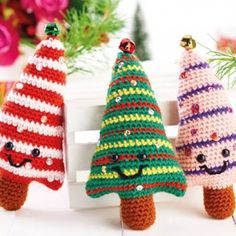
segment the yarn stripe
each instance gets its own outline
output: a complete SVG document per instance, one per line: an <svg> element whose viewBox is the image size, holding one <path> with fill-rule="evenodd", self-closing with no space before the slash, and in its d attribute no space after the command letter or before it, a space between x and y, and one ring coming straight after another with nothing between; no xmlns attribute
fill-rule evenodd
<svg viewBox="0 0 236 236"><path fill-rule="evenodd" d="M169 159L174 158L174 152L173 155L169 154L164 153L166 152L161 152L161 151L157 153L159 154L150 154L148 155L148 159L152 160L155 159ZM104 156L104 157L97 159L92 162L93 165L96 166L112 163L114 162L111 160L111 156ZM132 160L135 161L139 161L136 155L120 155L119 158L119 163L122 163L122 161Z"/></svg>
<svg viewBox="0 0 236 236"><path fill-rule="evenodd" d="M62 137L55 136L43 135L31 132L25 129L24 131L22 127L20 127L20 131L17 130L19 130L18 127L14 127L13 125L3 124L5 123L0 123L1 125L1 135L9 138L9 140L13 139L17 141L20 141L24 143L32 143L32 140L36 140L34 142L35 146L44 146L48 147L50 143L50 147L52 148L59 149L62 149ZM12 132L9 132L9 130L12 130Z"/></svg>
<svg viewBox="0 0 236 236"><path fill-rule="evenodd" d="M28 169L34 169L43 170L47 169L51 171L63 170L64 168L62 164L61 159L52 158L38 157L32 157L32 154L28 155L17 152L15 152L11 155L13 163L19 163L23 160L26 159L31 160L30 164L31 166L29 167L28 165ZM2 158L4 161L9 162L7 155L3 155ZM49 160L51 164L46 164L49 163ZM27 167L27 163L26 166L24 165L26 167Z"/></svg>
<svg viewBox="0 0 236 236"><path fill-rule="evenodd" d="M183 171L179 168L174 166L161 166L163 167L158 167L144 168L142 172L144 176L147 175L165 174L182 172ZM119 178L119 176L117 172L110 172L110 173L92 174L91 174L89 178L92 179L110 179ZM138 173L138 169L126 169L122 171L127 176L131 176L137 173Z"/></svg>
<svg viewBox="0 0 236 236"><path fill-rule="evenodd" d="M135 140L126 140L118 142L108 143L103 144L96 147L96 152L103 151L103 150L107 150L115 148L123 148L132 147L145 146L158 145L166 147L172 150L172 146L170 142L166 140L160 139L137 139Z"/></svg>
<svg viewBox="0 0 236 236"><path fill-rule="evenodd" d="M160 113L160 109L159 109L158 105L148 102L127 102L120 104L116 104L112 106L103 113L106 114L107 114L112 112L121 110L127 108L127 109L132 108L150 108L159 113Z"/></svg>
<svg viewBox="0 0 236 236"><path fill-rule="evenodd" d="M64 177L64 173L60 171L43 170L33 169L27 169L27 168L23 166L20 168L16 168L10 165L9 165L8 161L4 161L3 159L0 159L0 168L1 168L8 171L12 173L14 173L14 175L22 176L30 178L47 178L51 176L55 179L57 179L63 181Z"/></svg>
<svg viewBox="0 0 236 236"><path fill-rule="evenodd" d="M145 121L152 122L161 123L161 119L159 117L151 116L153 115L137 114L133 114L129 115L122 115L124 116L118 115L120 116L108 118L103 121L101 127L103 128L109 125L110 125L123 122L140 121Z"/></svg>
<svg viewBox="0 0 236 236"><path fill-rule="evenodd" d="M45 112L50 113L56 115L61 115L62 113L61 107L57 106L51 105L43 101L41 101L34 99L29 96L21 95L19 93L15 92L10 92L8 96L7 97L7 101L9 101L14 102L14 103L34 110L38 110L42 112Z"/></svg>
<svg viewBox="0 0 236 236"><path fill-rule="evenodd" d="M31 121L31 122L27 120L23 120L22 118L18 118L18 117L11 114L11 115L5 112L2 112L0 118L0 122L2 122L6 124L11 125L15 127L20 127L29 131L30 132L36 133L41 135L45 135L62 137L63 130L62 126L53 127L53 126L46 125Z"/></svg>
<svg viewBox="0 0 236 236"><path fill-rule="evenodd" d="M1 146L4 146L4 144L10 141L13 143L15 149L13 149L17 152L24 153L22 154L30 155L32 150L35 148L39 148L40 150L40 156L45 157L47 157L61 159L63 158L63 153L61 149L59 149L43 146L37 146L30 143L26 143L21 141L16 141L16 140L6 136L0 136L1 144Z"/></svg>
<svg viewBox="0 0 236 236"><path fill-rule="evenodd" d="M128 66L120 68L119 67L116 71L114 70L113 69L113 73L118 73L127 72L128 70L131 71L139 71L144 72L143 68L142 66L132 65L128 65Z"/></svg>
<svg viewBox="0 0 236 236"><path fill-rule="evenodd" d="M54 49L59 50L63 50L64 52L64 47L62 43L57 39L53 39L52 37L49 38L42 41L37 45L36 50L38 50L43 46Z"/></svg>
<svg viewBox="0 0 236 236"><path fill-rule="evenodd" d="M212 116L220 114L224 114L231 113L233 112L231 107L217 107L219 108L215 108L211 110L205 111L201 113L194 114L190 116L182 118L181 117L180 124L181 126L186 124L190 122L198 119L207 118L210 116Z"/></svg>
<svg viewBox="0 0 236 236"><path fill-rule="evenodd" d="M67 73L67 68L65 63L62 63L56 60L48 59L46 57L42 58L43 57L37 57L36 55L29 59L28 63L31 64L35 65L37 70L37 66L41 65L41 69L39 71L43 69L45 67L51 69L60 71L64 73Z"/></svg>
<svg viewBox="0 0 236 236"><path fill-rule="evenodd" d="M186 175L199 175L208 173L206 171L206 170L186 170L184 171ZM232 168L236 167L236 162L232 162L228 164L226 170L228 169L232 169ZM210 169L216 170L220 167L214 167Z"/></svg>
<svg viewBox="0 0 236 236"><path fill-rule="evenodd" d="M174 153L173 155L167 154L163 152L158 152L158 154L149 154L148 157L150 160L157 159L169 159L174 158ZM98 166L106 164L113 163L112 159L111 161L111 156L107 156L100 158L93 161L91 165ZM133 160L137 160L137 156L135 155L120 155L119 158L119 163L122 163L122 161Z"/></svg>
<svg viewBox="0 0 236 236"><path fill-rule="evenodd" d="M209 92L209 90L222 90L224 89L222 85L220 84L209 84L204 86L198 87L187 92L182 94L181 96L178 96L178 100L183 102L184 100L189 98L195 95L201 94L201 93L205 92Z"/></svg>
<svg viewBox="0 0 236 236"><path fill-rule="evenodd" d="M62 63L66 62L64 60L64 51L62 50L55 50L51 48L45 47L47 46L43 46L39 49L41 50L35 51L37 52L33 55L36 55L38 57L44 57L49 58L53 60L57 60Z"/></svg>
<svg viewBox="0 0 236 236"><path fill-rule="evenodd" d="M153 128L132 128L128 130L130 131L130 132L135 134L136 133L152 133L156 134L165 135L165 131L163 129ZM110 131L101 135L101 138L110 137L108 136L113 136L117 135L124 134L126 130L124 129L120 129L116 131Z"/></svg>
<svg viewBox="0 0 236 236"><path fill-rule="evenodd" d="M187 72L200 69L204 69L209 68L209 64L206 62L201 62L199 63L194 65L190 65L190 66L185 68L184 70Z"/></svg>
<svg viewBox="0 0 236 236"><path fill-rule="evenodd" d="M120 77L117 79L111 82L109 86L111 88L116 85L121 84L119 83L131 82L133 80L137 82L140 82L145 83L149 85L150 85L150 84L146 77L140 76L123 76L125 77Z"/></svg>
<svg viewBox="0 0 236 236"><path fill-rule="evenodd" d="M49 81L65 85L66 81L66 77L65 73L62 72L57 70L53 70L53 77L52 75L51 77L52 71L50 68L45 67L40 71L37 70L34 64L27 64L27 66L23 69L23 73L25 73L32 76L36 74L37 76L43 78L48 79L48 81Z"/></svg>
<svg viewBox="0 0 236 236"><path fill-rule="evenodd" d="M43 116L47 116L47 120L46 124L50 126L59 126L62 124L63 118L62 116L39 111L35 110L34 111L33 113L30 112L24 113L23 114L20 108L21 108L21 106L9 101L5 102L4 111L15 116L21 117L30 121L41 123L42 122L41 120Z"/></svg>
<svg viewBox="0 0 236 236"><path fill-rule="evenodd" d="M91 195L94 194L101 192L108 191L114 192L115 191L125 191L132 190L136 189L137 185L133 184L135 185L119 186L110 186L101 188L97 188L97 186L95 189L87 190L87 194ZM144 189L149 189L159 187L173 187L177 189L184 190L186 189L186 185L178 182L159 182L155 183L143 184Z"/></svg>
<svg viewBox="0 0 236 236"><path fill-rule="evenodd" d="M22 89L17 89L18 84L16 84L16 86L15 91L16 91L21 95L30 96L31 99L39 100L40 101L45 102L48 104L50 104L56 106L61 106L62 103L63 105L63 97L55 92L49 91L26 84L24 84Z"/></svg>
<svg viewBox="0 0 236 236"><path fill-rule="evenodd" d="M208 140L204 141L198 141L194 143L191 143L180 146L177 146L176 149L177 151L181 151L186 149L187 148L198 148L205 147L209 146L216 145L219 143L230 141L235 141L236 139L236 134L230 134L232 135L228 135L223 137L219 139L219 141Z"/></svg>
<svg viewBox="0 0 236 236"><path fill-rule="evenodd" d="M22 73L20 77L19 82L25 83L35 87L43 89L49 91L55 92L60 95L63 96L64 94L65 86L61 84L54 82L49 81L47 78L43 78L39 76L27 74L28 73Z"/></svg>
<svg viewBox="0 0 236 236"><path fill-rule="evenodd" d="M147 96L154 98L155 98L155 96L153 92L149 90L146 90L142 88L141 89L139 88L128 88L130 89L123 88L125 89L120 89L116 92L114 92L109 95L108 96L106 102L109 103L109 101L116 98L120 96L137 95L142 95L140 94Z"/></svg>

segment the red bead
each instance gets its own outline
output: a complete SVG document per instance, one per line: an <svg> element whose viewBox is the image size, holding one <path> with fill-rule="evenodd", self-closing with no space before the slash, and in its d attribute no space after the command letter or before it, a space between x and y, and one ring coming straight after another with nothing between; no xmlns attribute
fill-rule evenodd
<svg viewBox="0 0 236 236"><path fill-rule="evenodd" d="M199 111L199 107L200 108L198 104L193 104L191 108L193 114L200 112Z"/></svg>
<svg viewBox="0 0 236 236"><path fill-rule="evenodd" d="M186 79L187 77L187 72L185 71L181 73L180 76L182 79Z"/></svg>
<svg viewBox="0 0 236 236"><path fill-rule="evenodd" d="M136 46L134 42L131 40L127 38L124 38L120 43L119 48L121 51L126 52L132 54L135 50Z"/></svg>
<svg viewBox="0 0 236 236"><path fill-rule="evenodd" d="M218 141L219 139L219 138L216 132L215 132L211 134L211 139L214 141Z"/></svg>
<svg viewBox="0 0 236 236"><path fill-rule="evenodd" d="M192 153L190 148L185 148L185 154L186 156L190 156L191 154Z"/></svg>

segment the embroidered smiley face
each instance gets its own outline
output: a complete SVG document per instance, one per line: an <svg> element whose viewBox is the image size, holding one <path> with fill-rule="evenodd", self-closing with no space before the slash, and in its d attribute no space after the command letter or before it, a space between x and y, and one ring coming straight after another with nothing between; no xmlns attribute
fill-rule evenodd
<svg viewBox="0 0 236 236"><path fill-rule="evenodd" d="M205 163L207 159L207 156L201 153L202 154L197 155L196 160L201 164L203 164L204 165L199 166L201 170L204 170L207 174L212 175L220 174L227 170L228 166L229 166L229 162L228 160L224 160L222 165L220 166L213 167L209 167L205 164L202 163ZM230 150L226 148L221 151L222 158L226 158L230 156Z"/></svg>
<svg viewBox="0 0 236 236"><path fill-rule="evenodd" d="M122 180L123 179L133 179L141 176L142 174L143 169L146 167L147 167L147 165L141 164L140 163L138 170L135 174L131 175L126 175L121 169L119 165L114 166L113 168L112 166L112 170L116 172ZM146 154L142 153L140 154L138 154L137 157L139 161L143 161L147 159L149 157ZM117 162L118 162L120 157L118 156L120 155L114 154L111 157L111 159L113 163L117 163L118 164Z"/></svg>
<svg viewBox="0 0 236 236"><path fill-rule="evenodd" d="M5 154L7 158L10 165L16 168L19 168L25 165L26 163L31 162L32 162L32 159L27 158L23 159L20 163L15 163L12 156L9 152L12 152L10 151L14 150L14 144L10 141L8 142L4 145L4 147L6 151L7 152ZM38 157L40 154L40 150L37 148L33 148L31 152L31 156L34 158Z"/></svg>

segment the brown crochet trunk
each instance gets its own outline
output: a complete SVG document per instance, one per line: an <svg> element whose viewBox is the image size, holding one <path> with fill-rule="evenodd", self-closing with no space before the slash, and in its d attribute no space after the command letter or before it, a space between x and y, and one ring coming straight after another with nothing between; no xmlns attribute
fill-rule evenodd
<svg viewBox="0 0 236 236"><path fill-rule="evenodd" d="M18 183L8 179L4 177L0 177L0 207L2 207L7 210L11 211L20 209L21 207L24 203L26 199L28 190L28 184Z"/></svg>
<svg viewBox="0 0 236 236"><path fill-rule="evenodd" d="M143 230L149 227L154 223L155 219L155 207L153 199L153 195L149 195L151 196L146 196L138 198L126 199L121 199L121 216L124 223L130 228L136 230Z"/></svg>
<svg viewBox="0 0 236 236"><path fill-rule="evenodd" d="M233 215L235 207L235 198L233 188L233 186L232 186L222 189L214 189L204 188L204 204L206 212L212 217L218 219L224 219Z"/></svg>

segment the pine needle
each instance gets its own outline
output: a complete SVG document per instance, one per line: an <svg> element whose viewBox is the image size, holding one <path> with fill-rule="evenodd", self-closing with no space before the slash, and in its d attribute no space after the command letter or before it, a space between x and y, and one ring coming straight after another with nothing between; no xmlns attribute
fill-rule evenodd
<svg viewBox="0 0 236 236"><path fill-rule="evenodd" d="M68 69L69 67L69 74L71 74L81 70L81 68L74 66L80 59L81 55L93 52L102 45L103 41L102 37L110 37L109 34L115 33L121 29L124 25L124 21L119 19L116 13L116 11L119 1L117 0L86 0L80 12L78 12L75 8L71 8L65 15L65 24L68 26L62 36L62 40L64 44L65 48L65 53ZM86 67L82 70L86 71Z"/></svg>
<svg viewBox="0 0 236 236"><path fill-rule="evenodd" d="M208 53L210 56L209 62L216 68L216 72L218 76L220 79L224 79L227 78L228 80L228 87L231 88L235 86L236 82L236 56L230 51L226 52L222 52L210 50Z"/></svg>

